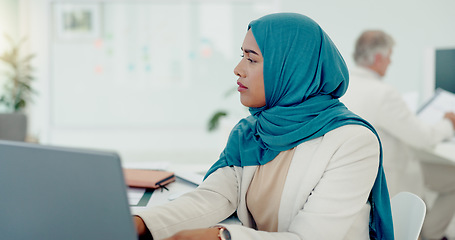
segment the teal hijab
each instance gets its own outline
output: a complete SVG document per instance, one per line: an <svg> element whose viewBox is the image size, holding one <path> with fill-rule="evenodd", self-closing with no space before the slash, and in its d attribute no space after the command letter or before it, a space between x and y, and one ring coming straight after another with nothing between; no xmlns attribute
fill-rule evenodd
<svg viewBox="0 0 455 240"><path fill-rule="evenodd" d="M260 108L250 108L250 116L241 120L232 130L226 146L219 159L209 170L206 177L219 168L227 166L245 166L262 165L272 160L282 151L288 150L306 141L322 136L328 132L344 125L355 124L365 126L377 135L373 127L367 122L351 112L338 100L345 92L348 86L348 72L345 62L332 41L316 22L305 16L294 13L278 13L268 15L251 22L248 27L252 31L263 56L263 71L266 101L266 105ZM369 198L371 206L370 223L370 239L394 239L390 202L382 165L382 146L380 163L376 179Z"/></svg>

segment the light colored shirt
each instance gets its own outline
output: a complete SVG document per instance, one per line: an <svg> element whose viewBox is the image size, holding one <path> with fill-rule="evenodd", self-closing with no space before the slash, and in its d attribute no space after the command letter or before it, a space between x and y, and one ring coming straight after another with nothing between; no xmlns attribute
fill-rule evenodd
<svg viewBox="0 0 455 240"><path fill-rule="evenodd" d="M278 228L278 211L280 206L280 202L289 167L292 161L294 154L295 148L282 152L273 160L264 165L258 166L256 170L248 190L247 193L247 207L253 218L256 225L257 230L272 232L276 232Z"/></svg>

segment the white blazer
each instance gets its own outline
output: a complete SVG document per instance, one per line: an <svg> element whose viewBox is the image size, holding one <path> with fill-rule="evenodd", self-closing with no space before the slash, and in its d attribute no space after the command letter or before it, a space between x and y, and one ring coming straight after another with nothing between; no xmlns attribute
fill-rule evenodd
<svg viewBox="0 0 455 240"><path fill-rule="evenodd" d="M151 208L138 214L144 221L155 239L162 239L170 236L181 230L209 227L214 225L226 218L236 211L242 225L223 225L229 230L233 240L258 240L273 239L277 240L318 239L369 239L369 218L370 206L367 200L377 175L379 160L379 145L376 136L368 129L359 125L348 125L333 130L321 137L302 143L296 149L287 176L281 198L278 217L278 232L266 232L253 229L254 221L248 211L246 203L246 193L257 166L237 167L233 166L221 168L213 173L194 191L186 194L166 205Z"/></svg>
<svg viewBox="0 0 455 240"><path fill-rule="evenodd" d="M418 148L430 148L445 139L453 136L453 128L451 123L448 119L443 119L437 124L433 125L429 125L421 121L409 108L402 98L400 93L392 87L381 80L378 74L371 70L357 67L350 70L350 82L346 94L340 99L349 109L371 123L377 131L383 145L383 163L390 195L391 197L402 191L410 191L422 197L424 190L423 177L421 172L420 165L414 156L411 147Z"/></svg>

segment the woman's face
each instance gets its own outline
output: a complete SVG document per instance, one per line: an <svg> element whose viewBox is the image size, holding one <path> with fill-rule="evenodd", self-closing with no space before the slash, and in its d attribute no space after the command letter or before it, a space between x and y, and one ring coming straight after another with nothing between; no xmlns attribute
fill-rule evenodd
<svg viewBox="0 0 455 240"><path fill-rule="evenodd" d="M242 53L242 58L238 65L235 67L234 72L239 78L236 83L239 85L238 90L240 93L240 100L243 105L247 107L252 107L256 108L265 106L266 102L264 85L263 70L263 58L261 52L253 35L251 29L247 33L244 40L242 47L243 55Z"/></svg>

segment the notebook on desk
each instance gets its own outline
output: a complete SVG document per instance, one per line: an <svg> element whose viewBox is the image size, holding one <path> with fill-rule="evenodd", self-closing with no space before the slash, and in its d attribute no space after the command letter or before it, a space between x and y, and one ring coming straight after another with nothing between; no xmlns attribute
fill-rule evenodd
<svg viewBox="0 0 455 240"><path fill-rule="evenodd" d="M107 239L115 239L130 240L137 239L130 212L122 170L119 156L114 153L54 147L25 143L5 141L0 141L0 239L14 240L19 239L44 239L49 240L72 239L76 240Z"/></svg>
<svg viewBox="0 0 455 240"><path fill-rule="evenodd" d="M176 180L173 172L159 170L139 169L123 169L123 173L125 178L126 184L131 187L148 188L156 189L164 186Z"/></svg>

